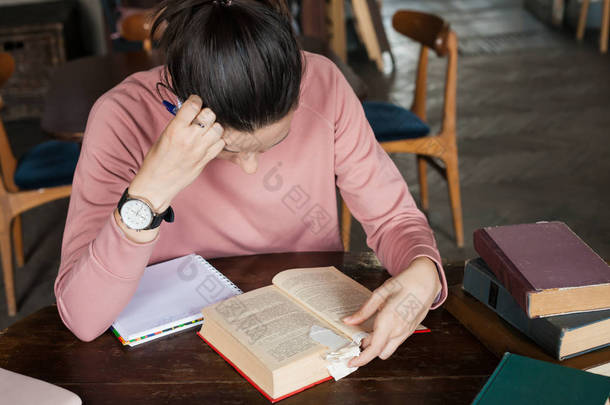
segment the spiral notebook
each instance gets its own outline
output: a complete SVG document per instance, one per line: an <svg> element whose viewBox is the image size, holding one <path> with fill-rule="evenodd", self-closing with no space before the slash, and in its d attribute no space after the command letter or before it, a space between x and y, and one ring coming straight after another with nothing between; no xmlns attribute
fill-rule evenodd
<svg viewBox="0 0 610 405"><path fill-rule="evenodd" d="M204 321L200 310L207 306L242 293L240 289L200 256L193 254L150 266L146 268L135 293L130 302L112 325L111 330L123 345L134 346L197 326Z"/></svg>

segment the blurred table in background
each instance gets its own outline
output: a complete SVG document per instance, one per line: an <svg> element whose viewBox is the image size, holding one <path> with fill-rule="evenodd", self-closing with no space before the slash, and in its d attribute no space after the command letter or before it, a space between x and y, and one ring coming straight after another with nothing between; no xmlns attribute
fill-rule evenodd
<svg viewBox="0 0 610 405"><path fill-rule="evenodd" d="M3 96L6 102L6 107L3 111L3 120L10 121L25 118L39 118L43 110L43 99L49 85L49 79L54 69L68 59L73 58L82 53L82 44L76 7L76 0L13 0L10 2L0 1L0 51L9 52L15 61L16 69L14 74L3 88Z"/></svg>
<svg viewBox="0 0 610 405"><path fill-rule="evenodd" d="M67 140L80 140L84 132L90 109L98 98L107 91L135 72L148 70L163 63L165 59L157 52L138 51L134 52L112 53L101 56L92 56L71 61L58 67L52 76L49 89L46 95L41 123L42 130L55 137Z"/></svg>
<svg viewBox="0 0 610 405"><path fill-rule="evenodd" d="M138 52L112 53L106 55L88 57L71 61L58 67L52 76L48 92L45 99L44 108L41 124L43 130L53 136L64 140L80 140L84 133L89 112L94 103L102 94L118 84L128 76L136 72L147 70L164 63L163 55L156 51L150 52L140 51ZM349 66L345 63L322 42L314 38L299 37L299 41L305 50L326 56L337 64L360 99L366 97L366 85L353 71Z"/></svg>

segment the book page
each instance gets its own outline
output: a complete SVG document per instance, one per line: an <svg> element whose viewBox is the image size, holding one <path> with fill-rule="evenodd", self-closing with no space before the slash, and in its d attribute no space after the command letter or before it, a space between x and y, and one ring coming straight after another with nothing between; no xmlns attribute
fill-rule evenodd
<svg viewBox="0 0 610 405"><path fill-rule="evenodd" d="M359 325L346 325L340 319L356 312L368 299L372 295L371 291L335 268L331 267L309 268L286 270L276 275L273 279L273 284L287 293L334 327L353 339L362 332L372 332L374 323L374 316Z"/></svg>
<svg viewBox="0 0 610 405"><path fill-rule="evenodd" d="M312 325L329 327L312 314L300 306L276 287L271 285L241 295L235 296L213 306L203 309L204 319L203 330L207 319L211 317L260 359L272 370L276 369L303 357L324 352L325 346L318 344L309 337L309 332Z"/></svg>

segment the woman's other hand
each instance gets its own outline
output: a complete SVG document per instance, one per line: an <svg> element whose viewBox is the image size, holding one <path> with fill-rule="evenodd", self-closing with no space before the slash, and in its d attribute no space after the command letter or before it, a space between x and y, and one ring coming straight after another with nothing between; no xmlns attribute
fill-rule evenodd
<svg viewBox="0 0 610 405"><path fill-rule="evenodd" d="M366 364L377 356L385 361L415 330L428 313L429 309L442 288L435 263L426 257L419 257L414 260L408 268L399 274L390 278L375 290L367 302L354 314L342 320L347 324L359 324L377 313L374 325L374 331L368 336L362 340L361 345L363 350L359 356L351 359L349 363L349 367L358 367Z"/></svg>

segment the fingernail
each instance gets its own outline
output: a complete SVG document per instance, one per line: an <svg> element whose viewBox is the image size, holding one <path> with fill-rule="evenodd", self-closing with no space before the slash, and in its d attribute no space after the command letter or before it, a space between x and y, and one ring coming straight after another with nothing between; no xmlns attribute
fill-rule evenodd
<svg viewBox="0 0 610 405"><path fill-rule="evenodd" d="M201 104L202 102L201 98L199 96L195 95L191 95L191 101L195 103L196 104ZM193 105L193 108L198 109L200 108L196 105Z"/></svg>

